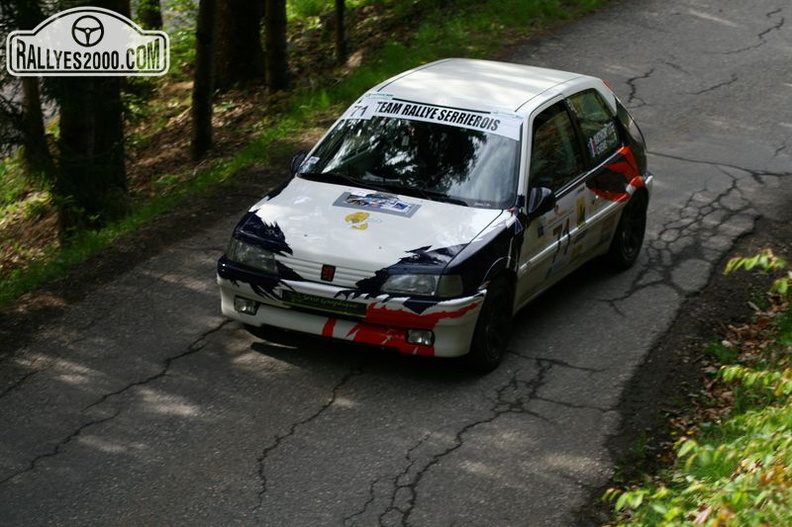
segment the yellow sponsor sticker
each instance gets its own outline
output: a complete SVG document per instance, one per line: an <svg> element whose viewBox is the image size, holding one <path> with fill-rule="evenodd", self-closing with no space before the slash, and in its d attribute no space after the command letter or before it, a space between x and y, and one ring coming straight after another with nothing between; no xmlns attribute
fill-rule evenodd
<svg viewBox="0 0 792 527"><path fill-rule="evenodd" d="M345 219L346 223L352 228L358 230L364 230L368 229L369 223L368 225L369 213L363 212L356 212L346 216Z"/></svg>

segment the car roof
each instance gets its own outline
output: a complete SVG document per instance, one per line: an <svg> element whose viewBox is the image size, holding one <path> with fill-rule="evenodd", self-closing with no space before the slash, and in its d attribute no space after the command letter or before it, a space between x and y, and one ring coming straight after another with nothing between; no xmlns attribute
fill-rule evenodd
<svg viewBox="0 0 792 527"><path fill-rule="evenodd" d="M391 78L371 89L368 93L385 93L399 99L456 108L499 110L525 115L541 103L561 92L562 86L593 78L581 74L518 64L472 59L451 58L434 62L409 70Z"/></svg>

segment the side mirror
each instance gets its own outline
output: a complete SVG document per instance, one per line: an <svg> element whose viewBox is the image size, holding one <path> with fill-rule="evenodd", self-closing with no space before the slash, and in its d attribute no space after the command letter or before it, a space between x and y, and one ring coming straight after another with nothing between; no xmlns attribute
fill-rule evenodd
<svg viewBox="0 0 792 527"><path fill-rule="evenodd" d="M556 203L556 198L553 191L545 187L535 187L530 189L527 202L526 211L529 218L536 218L552 210Z"/></svg>
<svg viewBox="0 0 792 527"><path fill-rule="evenodd" d="M293 156L290 163L290 167L291 175L296 175L301 166L305 160L307 156L308 152L304 150L297 153Z"/></svg>

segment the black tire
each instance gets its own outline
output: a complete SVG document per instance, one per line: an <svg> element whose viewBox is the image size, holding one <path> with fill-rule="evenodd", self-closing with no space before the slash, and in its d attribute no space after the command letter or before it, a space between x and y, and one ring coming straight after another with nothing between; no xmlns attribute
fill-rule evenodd
<svg viewBox="0 0 792 527"><path fill-rule="evenodd" d="M469 354L466 356L468 364L477 371L484 373L494 370L501 362L509 342L512 324L513 290L509 281L504 278L497 278L490 283L482 308L479 315L473 337Z"/></svg>
<svg viewBox="0 0 792 527"><path fill-rule="evenodd" d="M648 199L646 193L639 191L626 204L611 242L608 254L608 261L618 270L626 270L633 266L639 255L644 238L646 228Z"/></svg>

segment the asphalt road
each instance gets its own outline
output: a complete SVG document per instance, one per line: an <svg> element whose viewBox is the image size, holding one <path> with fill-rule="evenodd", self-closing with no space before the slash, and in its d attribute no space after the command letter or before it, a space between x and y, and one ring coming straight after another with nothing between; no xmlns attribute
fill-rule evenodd
<svg viewBox="0 0 792 527"><path fill-rule="evenodd" d="M213 268L237 219L236 215L175 245L96 290L41 329L36 338L0 364L0 526L57 525L231 525L310 526L579 525L586 522L578 515L613 472L608 444L622 418L619 409L625 386L653 345L662 340L685 298L703 287L736 238L751 230L757 217L781 218L792 204L792 7L787 0L635 0L623 2L514 51L513 61L579 71L606 78L642 126L651 150L650 161L656 180L645 249L636 268L617 276L593 265L574 275L518 315L509 354L500 370L480 378L446 362L419 360L272 332L256 336L220 316Z"/></svg>

